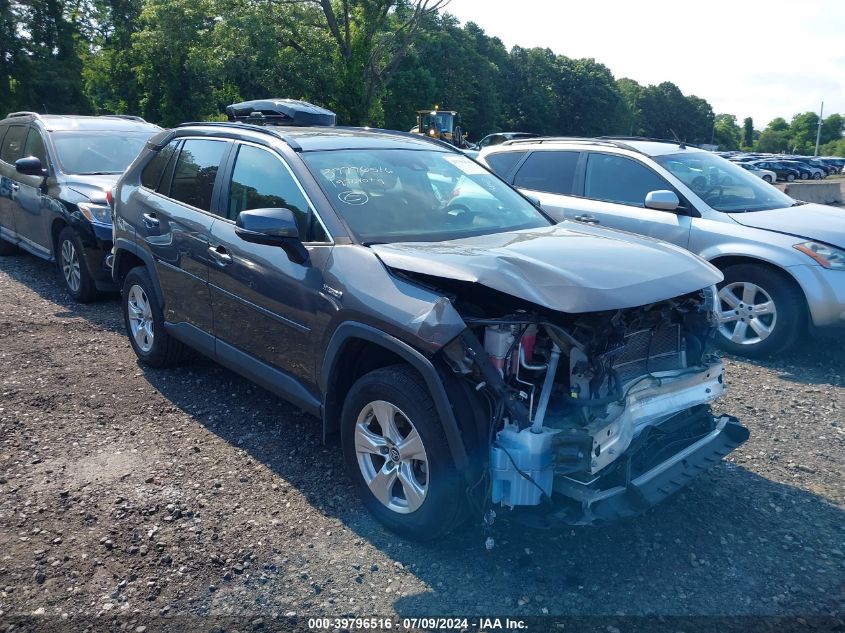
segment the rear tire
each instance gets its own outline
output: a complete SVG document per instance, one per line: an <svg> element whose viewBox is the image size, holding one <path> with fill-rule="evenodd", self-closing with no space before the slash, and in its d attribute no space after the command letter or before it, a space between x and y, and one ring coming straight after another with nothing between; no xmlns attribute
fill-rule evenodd
<svg viewBox="0 0 845 633"><path fill-rule="evenodd" d="M800 175L801 180L805 180L809 179L809 175L806 173L802 172Z"/></svg>
<svg viewBox="0 0 845 633"><path fill-rule="evenodd" d="M816 172L813 175L813 179L816 180L820 180L822 179L822 175L820 173Z"/></svg>
<svg viewBox="0 0 845 633"><path fill-rule="evenodd" d="M56 244L56 261L66 289L73 299L80 303L86 303L95 299L98 295L95 283L88 270L84 253L84 246L78 234L73 228L66 226L59 234Z"/></svg>
<svg viewBox="0 0 845 633"><path fill-rule="evenodd" d="M717 344L726 351L735 355L753 358L762 358L784 351L792 345L806 328L807 315L805 298L802 291L788 274L769 268L753 264L739 264L723 269L725 280L719 285L720 306L722 323L716 336Z"/></svg>
<svg viewBox="0 0 845 633"><path fill-rule="evenodd" d="M365 507L387 528L403 536L417 540L429 540L441 537L456 527L465 519L466 497L462 477L455 467L435 405L422 379L409 365L396 365L372 371L359 379L351 388L344 402L341 420L341 436L344 458L349 475Z"/></svg>
<svg viewBox="0 0 845 633"><path fill-rule="evenodd" d="M772 176L764 175L763 178L764 181L770 184L774 183L773 182Z"/></svg>
<svg viewBox="0 0 845 633"><path fill-rule="evenodd" d="M186 349L182 343L169 335L165 330L163 313L155 292L155 287L147 270L143 267L136 267L126 275L121 294L122 311L131 346L142 363L153 368L163 368L175 366L182 360Z"/></svg>
<svg viewBox="0 0 845 633"><path fill-rule="evenodd" d="M788 182L792 182L796 179L795 178L794 174L790 174L792 173L788 174L787 173L786 180Z"/></svg>

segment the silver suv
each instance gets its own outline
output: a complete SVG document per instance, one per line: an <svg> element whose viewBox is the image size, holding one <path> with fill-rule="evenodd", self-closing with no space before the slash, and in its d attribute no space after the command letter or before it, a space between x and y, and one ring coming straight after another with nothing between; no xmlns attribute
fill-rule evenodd
<svg viewBox="0 0 845 633"><path fill-rule="evenodd" d="M642 234L687 248L723 270L725 279L720 285L720 345L729 352L757 358L777 353L793 345L804 331L831 330L845 327L845 210L797 201L734 164L710 152L676 143L639 139L593 139L545 138L510 142L483 150L477 159L526 194L539 200L544 210L559 222L565 219Z"/></svg>

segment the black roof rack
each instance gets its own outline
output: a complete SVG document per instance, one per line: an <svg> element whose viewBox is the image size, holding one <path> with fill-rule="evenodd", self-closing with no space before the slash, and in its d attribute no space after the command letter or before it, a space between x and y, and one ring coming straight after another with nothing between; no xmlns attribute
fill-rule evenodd
<svg viewBox="0 0 845 633"><path fill-rule="evenodd" d="M334 112L307 102L292 99L273 98L247 101L226 106L226 113L230 121L239 121L257 124L265 123L294 126L334 126L336 122L336 116Z"/></svg>
<svg viewBox="0 0 845 633"><path fill-rule="evenodd" d="M636 136L603 136L598 138L605 140L636 141L658 142L678 145L680 147L692 147L700 149L698 145L675 139L669 139L648 137Z"/></svg>
<svg viewBox="0 0 845 633"><path fill-rule="evenodd" d="M16 112L8 113L6 118L11 118L31 116L37 117L41 116L38 113L29 111L20 111Z"/></svg>
<svg viewBox="0 0 845 633"><path fill-rule="evenodd" d="M463 153L456 147L445 141L435 138L430 137L426 135L416 134L409 132L379 128L348 126L337 126L337 129L356 131L362 131L380 134L391 135L420 140L425 140L431 143L451 150L457 153Z"/></svg>
<svg viewBox="0 0 845 633"><path fill-rule="evenodd" d="M176 128L199 126L204 126L230 128L243 129L268 134L277 138L285 142L295 151L301 151L302 147L293 139L289 136L282 133L272 127L261 125L257 125L239 121L231 121L229 122L188 122L180 124Z"/></svg>
<svg viewBox="0 0 845 633"><path fill-rule="evenodd" d="M538 138L534 138L514 139L506 141L500 145L539 144L551 142L567 142L608 146L615 147L632 151L639 153L644 153L636 148L626 143L606 137L542 137Z"/></svg>

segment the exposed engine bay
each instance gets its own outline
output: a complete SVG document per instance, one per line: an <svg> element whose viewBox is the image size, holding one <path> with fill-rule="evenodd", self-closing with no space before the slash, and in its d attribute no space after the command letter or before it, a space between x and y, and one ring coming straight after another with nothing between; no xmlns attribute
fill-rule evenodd
<svg viewBox="0 0 845 633"><path fill-rule="evenodd" d="M722 362L708 350L717 325L715 286L691 294L638 307L579 314L517 309L492 318L493 307L453 301L469 327L442 351L447 364L487 400L490 410L487 444L487 501L509 507L536 506L556 498L555 511L572 524L630 515L675 491L663 481L648 489L656 471L682 463L685 470L697 459L717 460L747 438L747 431L730 417L714 418L708 405L725 391ZM613 496L614 504L601 503Z"/></svg>

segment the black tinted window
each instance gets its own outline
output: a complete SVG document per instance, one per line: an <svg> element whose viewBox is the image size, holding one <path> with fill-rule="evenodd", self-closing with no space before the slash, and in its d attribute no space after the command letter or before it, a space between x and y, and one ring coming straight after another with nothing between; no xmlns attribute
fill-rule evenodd
<svg viewBox="0 0 845 633"><path fill-rule="evenodd" d="M166 168L173 156L180 140L175 140L162 149L146 166L142 171L141 182L143 186L152 190L158 189Z"/></svg>
<svg viewBox="0 0 845 633"><path fill-rule="evenodd" d="M170 197L205 211L210 211L212 194L216 177L222 157L227 145L226 141L206 140L194 140L190 139L185 141L177 161L170 190Z"/></svg>
<svg viewBox="0 0 845 633"><path fill-rule="evenodd" d="M300 234L305 241L327 241L326 235L310 210L306 199L296 182L279 158L267 151L253 146L245 145L240 147L234 169L228 199L227 217L234 221L242 210L270 208L287 208L294 212Z"/></svg>
<svg viewBox="0 0 845 633"><path fill-rule="evenodd" d="M0 159L11 164L22 157L23 148L27 134L27 128L24 126L10 126L10 127L3 140L2 148L0 150Z"/></svg>
<svg viewBox="0 0 845 633"><path fill-rule="evenodd" d="M33 156L39 158L44 168L47 168L47 157L44 142L40 132L34 129L30 129L27 138L23 153L23 156Z"/></svg>
<svg viewBox="0 0 845 633"><path fill-rule="evenodd" d="M645 197L649 192L657 190L672 190L671 186L663 179L646 167L635 161L624 157L596 153L589 155L586 171L584 196L590 198L639 206L644 206Z"/></svg>
<svg viewBox="0 0 845 633"><path fill-rule="evenodd" d="M572 151L535 151L527 158L514 179L514 186L544 192L567 195L572 193L575 172L580 153Z"/></svg>
<svg viewBox="0 0 845 633"><path fill-rule="evenodd" d="M496 174L505 179L519 161L525 154L525 152L500 152L502 153L491 154L485 157L487 163Z"/></svg>

